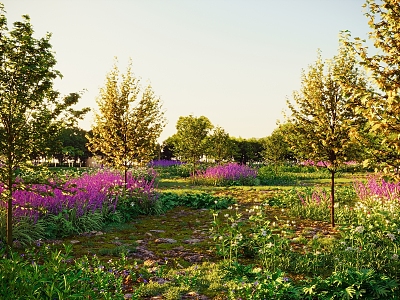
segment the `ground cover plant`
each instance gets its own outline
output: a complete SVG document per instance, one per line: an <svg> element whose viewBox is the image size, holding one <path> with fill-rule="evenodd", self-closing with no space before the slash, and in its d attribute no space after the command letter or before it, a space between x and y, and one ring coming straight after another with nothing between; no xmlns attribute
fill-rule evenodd
<svg viewBox="0 0 400 300"><path fill-rule="evenodd" d="M169 183L164 191L161 178L156 197L158 208L128 211L140 203L138 189L128 195L120 192L117 175L107 174L111 188L108 189L108 200L121 198L131 218L122 222L118 214L109 213L101 228L74 233L61 239L37 240L33 248L27 247L14 254L13 259L1 265L1 292L6 286L15 287L21 282L36 282L19 290L11 288L13 298L30 297L50 297L54 299L77 296L84 298L115 299L149 299L154 296L168 299L398 299L400 225L398 221L399 185L377 177L369 177L365 180L354 179L352 184L340 187L336 190L338 227L333 229L322 219L329 220L329 194L321 179L319 185L294 186L288 188L264 186L258 187L229 186L223 187L197 186L188 178L182 179L187 185L177 181L174 190ZM95 186L92 176L107 176L95 173L85 178ZM73 178L76 185L84 175ZM132 207L132 199L136 199Z"/></svg>

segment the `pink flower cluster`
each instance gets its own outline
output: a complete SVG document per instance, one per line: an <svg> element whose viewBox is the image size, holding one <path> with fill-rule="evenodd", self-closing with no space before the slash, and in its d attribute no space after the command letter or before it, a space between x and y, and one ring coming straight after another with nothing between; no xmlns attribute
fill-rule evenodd
<svg viewBox="0 0 400 300"><path fill-rule="evenodd" d="M28 189L15 191L13 195L13 213L15 218L28 217L35 221L39 218L49 214L57 215L65 209L76 209L77 217L84 215L85 213L92 212L105 208L114 211L116 207L119 195L122 193L124 185L124 175L117 171L106 170L102 170L94 174L85 173L81 176L77 178L73 178L62 184L52 184L53 180L48 184L33 184L28 186ZM127 192L135 193L139 190L143 194L154 195L154 177L150 180L134 177L132 173L128 173L126 188ZM1 201L0 206L6 207L7 203ZM0 187L0 193L4 191L3 187Z"/></svg>
<svg viewBox="0 0 400 300"><path fill-rule="evenodd" d="M366 183L360 182L362 181L357 181L354 183L354 187L358 196L360 200L365 200L373 198L377 198L380 200L395 200L400 201L400 182L393 183L385 181L384 179L378 176L372 176L368 178Z"/></svg>
<svg viewBox="0 0 400 300"><path fill-rule="evenodd" d="M298 192L298 196L303 206L313 205L317 205L329 203L330 197L331 196L325 192L327 191L320 189L315 189L317 190L313 190L311 194L310 194L306 192Z"/></svg>
<svg viewBox="0 0 400 300"><path fill-rule="evenodd" d="M211 167L207 168L205 171L201 171L197 173L196 177L200 179L207 179L215 181L213 182L222 181L238 181L236 182L244 181L250 179L255 179L257 175L257 170L251 168L245 165L241 165L236 163L228 163L228 164Z"/></svg>

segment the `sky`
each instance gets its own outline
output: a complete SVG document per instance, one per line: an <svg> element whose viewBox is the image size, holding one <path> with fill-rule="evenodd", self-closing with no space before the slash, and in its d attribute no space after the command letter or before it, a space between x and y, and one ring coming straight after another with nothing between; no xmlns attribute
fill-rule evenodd
<svg viewBox="0 0 400 300"><path fill-rule="evenodd" d="M96 99L108 73L112 68L117 56L119 71L124 72L131 58L135 76L141 78L143 87L150 83L155 93L162 101L167 124L159 140L161 142L176 132L176 122L180 116L207 116L213 125L221 127L233 137L252 138L267 137L277 126L277 121L284 121L283 111L287 111L287 101L301 85L301 72L316 61L318 48L322 51L322 57L327 60L337 54L339 43L338 38L340 30L349 30L353 37L367 38L370 30L362 6L365 0L41 0L0 0L4 4L9 28L25 14L30 16L36 38L41 38L48 32L52 33L51 43L57 60L57 68L64 76L56 80L55 87L64 95L74 92L84 91L77 108L90 107L92 111L97 109ZM88 131L94 122L92 112L78 125Z"/></svg>

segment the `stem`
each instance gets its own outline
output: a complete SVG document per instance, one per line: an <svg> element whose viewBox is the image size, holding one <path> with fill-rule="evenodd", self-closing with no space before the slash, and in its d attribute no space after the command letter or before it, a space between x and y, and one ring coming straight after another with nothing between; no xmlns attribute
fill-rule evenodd
<svg viewBox="0 0 400 300"><path fill-rule="evenodd" d="M334 227L335 227L334 212L334 206L335 202L334 193L335 175L335 171L333 170L331 170L331 226Z"/></svg>

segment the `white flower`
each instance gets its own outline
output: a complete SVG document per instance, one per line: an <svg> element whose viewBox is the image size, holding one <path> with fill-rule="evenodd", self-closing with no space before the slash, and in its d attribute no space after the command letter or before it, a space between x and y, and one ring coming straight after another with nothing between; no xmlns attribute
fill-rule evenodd
<svg viewBox="0 0 400 300"><path fill-rule="evenodd" d="M224 217L229 217L229 214L225 214Z"/></svg>
<svg viewBox="0 0 400 300"><path fill-rule="evenodd" d="M350 251L355 250L351 247L347 247L345 250L346 251Z"/></svg>
<svg viewBox="0 0 400 300"><path fill-rule="evenodd" d="M266 236L266 230L263 229L261 233L263 235L261 236Z"/></svg>
<svg viewBox="0 0 400 300"><path fill-rule="evenodd" d="M393 254L392 259L394 260L398 260L399 256L397 254Z"/></svg>
<svg viewBox="0 0 400 300"><path fill-rule="evenodd" d="M387 235L390 240L393 241L396 239L394 235L395 234L389 233Z"/></svg>
<svg viewBox="0 0 400 300"><path fill-rule="evenodd" d="M357 226L354 231L355 232L359 233L363 233L364 229L364 226Z"/></svg>

